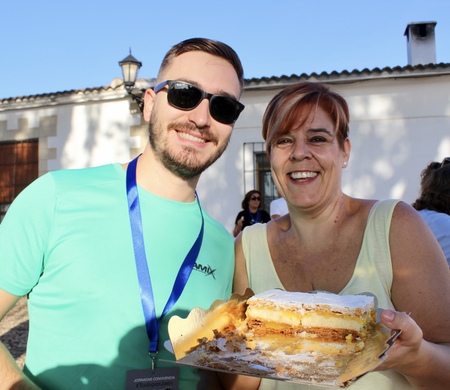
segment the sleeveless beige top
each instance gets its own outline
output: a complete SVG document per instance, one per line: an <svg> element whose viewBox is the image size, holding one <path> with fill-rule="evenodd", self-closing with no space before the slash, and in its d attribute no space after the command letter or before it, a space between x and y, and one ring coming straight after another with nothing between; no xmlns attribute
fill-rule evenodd
<svg viewBox="0 0 450 390"><path fill-rule="evenodd" d="M389 232L392 215L398 200L384 200L374 204L369 214L360 251L353 274L348 283L340 293L341 295L365 292L370 292L378 298L378 308L395 309L390 297L393 276L389 244ZM262 292L274 288L285 289L277 274L271 258L267 240L267 226L263 224L257 224L246 228L243 232L242 239L243 252L245 257L250 288L256 293ZM413 388L402 375L392 370L381 372L375 372L367 374L351 385L351 390L409 390ZM266 390L323 390L323 387L295 384L280 381L263 379L259 389Z"/></svg>

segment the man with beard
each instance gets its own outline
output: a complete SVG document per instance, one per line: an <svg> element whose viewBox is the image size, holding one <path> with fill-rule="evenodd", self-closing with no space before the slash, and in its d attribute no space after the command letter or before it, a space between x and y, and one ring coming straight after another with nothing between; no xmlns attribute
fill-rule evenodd
<svg viewBox="0 0 450 390"><path fill-rule="evenodd" d="M174 356L163 345L168 340L167 323L172 315L186 316L193 307L208 308L214 300L229 298L234 267L233 238L202 209L195 190L201 173L221 156L229 141L233 126L244 106L238 102L243 86L243 70L237 54L228 46L220 42L195 37L175 45L166 55L159 70L156 87L145 92L144 119L149 122L149 142L143 153L128 164L114 164L79 170L65 170L48 173L31 184L12 204L0 227L0 317L4 316L20 297L28 295L30 327L24 374L15 364L13 359L1 344L0 375L2 388L33 389L119 389L144 387L189 389L197 386L200 377L194 369L173 365Z"/></svg>

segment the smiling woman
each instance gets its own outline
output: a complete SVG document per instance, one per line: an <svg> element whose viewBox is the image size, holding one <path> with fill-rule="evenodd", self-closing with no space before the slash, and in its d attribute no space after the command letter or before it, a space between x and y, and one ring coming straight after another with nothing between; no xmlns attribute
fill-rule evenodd
<svg viewBox="0 0 450 390"><path fill-rule="evenodd" d="M370 372L351 386L355 389L374 390L426 388L447 389L450 382L450 373L446 368L450 362L450 347L443 345L450 342L450 273L441 249L423 220L411 206L396 200L377 201L353 198L343 193L341 187L342 170L347 167L351 146L349 138L349 112L346 101L324 84L307 82L290 86L278 93L269 104L263 119L263 133L274 179L280 195L286 199L289 213L264 225L249 226L236 238L234 290L242 294L248 286L257 294L275 288L291 291L305 292L320 290L342 295L353 295L368 291L377 297L382 322L389 328L403 331L376 372ZM239 377L234 383L235 389L320 389L316 387L262 379ZM420 371L413 367L424 367L423 361L433 361Z"/></svg>
<svg viewBox="0 0 450 390"><path fill-rule="evenodd" d="M349 112L348 107L345 101L340 95L332 93L324 93L327 91L326 87L321 88L322 84L312 83L295 84L292 88L286 88L283 92L278 94L273 98L264 115L262 133L263 137L266 141L267 153L270 159L273 146L277 143L278 139L292 130L298 128L307 121L311 113L316 109L321 109L326 112L333 124L333 131L328 134L331 136L337 136L339 145L342 149L349 133ZM326 128L320 129L311 129L310 132L327 132ZM302 95L302 99L298 99L298 95Z"/></svg>

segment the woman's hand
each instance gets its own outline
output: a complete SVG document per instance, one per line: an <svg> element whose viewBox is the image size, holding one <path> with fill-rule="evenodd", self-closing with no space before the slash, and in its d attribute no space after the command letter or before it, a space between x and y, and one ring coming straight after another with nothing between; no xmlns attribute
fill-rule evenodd
<svg viewBox="0 0 450 390"><path fill-rule="evenodd" d="M410 367L420 356L420 349L423 341L423 334L421 329L416 323L408 314L389 310L383 310L381 314L381 320L386 327L393 330L400 330L402 331L395 341L394 344L387 353L387 357L383 363L376 370L383 370L394 369L401 372L403 366Z"/></svg>
<svg viewBox="0 0 450 390"><path fill-rule="evenodd" d="M393 369L403 374L410 383L417 389L449 390L450 386L450 374L448 368L450 365L450 344L440 344L429 342L423 339L423 333L421 329L413 319L408 314L389 310L384 310L381 314L381 320L389 329L402 331L388 352L385 361L377 367L377 370L382 370Z"/></svg>

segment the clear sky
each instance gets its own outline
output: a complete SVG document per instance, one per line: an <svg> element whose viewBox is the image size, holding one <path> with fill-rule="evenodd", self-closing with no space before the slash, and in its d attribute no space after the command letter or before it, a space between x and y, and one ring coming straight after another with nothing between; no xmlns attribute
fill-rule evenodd
<svg viewBox="0 0 450 390"><path fill-rule="evenodd" d="M127 56L131 47L133 55L143 63L138 77L152 78L156 76L161 59L170 46L189 37L206 37L225 41L237 51L243 63L246 78L305 74L336 71L369 69L407 65L405 28L409 22L435 21L437 62L450 63L450 0L175 0L1 0L0 23L1 44L0 65L0 98L4 98L95 87L106 86L116 77L122 77L118 62Z"/></svg>

